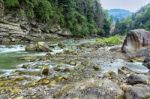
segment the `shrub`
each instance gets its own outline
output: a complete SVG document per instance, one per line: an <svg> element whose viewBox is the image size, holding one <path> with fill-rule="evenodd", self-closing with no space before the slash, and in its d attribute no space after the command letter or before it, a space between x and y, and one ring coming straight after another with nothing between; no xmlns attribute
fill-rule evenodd
<svg viewBox="0 0 150 99"><path fill-rule="evenodd" d="M97 43L109 45L117 45L121 43L121 37L116 35L117 36L114 36L106 38L97 38L96 41Z"/></svg>
<svg viewBox="0 0 150 99"><path fill-rule="evenodd" d="M51 18L53 16L53 12L51 4L48 0L41 0L38 5L35 9L36 9L35 12L37 18L43 21L45 21L45 22L50 20L50 16Z"/></svg>
<svg viewBox="0 0 150 99"><path fill-rule="evenodd" d="M19 7L19 1L17 0L5 0L4 3L5 1L5 6L9 8L14 7Z"/></svg>

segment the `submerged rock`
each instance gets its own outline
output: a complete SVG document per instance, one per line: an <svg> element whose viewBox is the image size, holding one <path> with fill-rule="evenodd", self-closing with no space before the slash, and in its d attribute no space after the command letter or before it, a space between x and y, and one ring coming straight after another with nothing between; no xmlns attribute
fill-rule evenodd
<svg viewBox="0 0 150 99"><path fill-rule="evenodd" d="M131 30L128 34L125 39L122 47L122 51L126 53L130 52L134 52L138 50L149 46L150 44L150 32L143 29L134 29L136 30Z"/></svg>

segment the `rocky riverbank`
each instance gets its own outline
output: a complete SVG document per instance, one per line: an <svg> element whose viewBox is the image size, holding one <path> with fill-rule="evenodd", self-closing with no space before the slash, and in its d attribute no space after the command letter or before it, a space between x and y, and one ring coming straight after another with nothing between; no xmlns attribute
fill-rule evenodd
<svg viewBox="0 0 150 99"><path fill-rule="evenodd" d="M96 43L94 43L94 40L72 40L73 43L69 44L65 43L70 41L60 41L62 42L55 45L64 51L62 51L57 53L49 52L45 55L38 57L32 57L32 56L21 58L26 60L27 62L19 65L16 70L11 73L7 75L2 75L0 78L0 98L3 99L11 98L18 99L60 99L64 99L68 98L75 99L144 99L150 99L150 75L149 71L146 67L139 63L135 62L130 62L129 58L119 50L118 51L118 46L114 47L106 46L105 47Z"/></svg>

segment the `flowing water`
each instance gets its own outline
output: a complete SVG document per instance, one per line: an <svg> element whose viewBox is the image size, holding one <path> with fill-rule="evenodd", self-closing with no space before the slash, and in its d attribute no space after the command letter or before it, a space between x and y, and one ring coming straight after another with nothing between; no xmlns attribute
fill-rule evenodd
<svg viewBox="0 0 150 99"><path fill-rule="evenodd" d="M26 54L25 49L25 47L21 45L1 45L0 48L0 72L4 72L9 70L10 69L14 69L16 65L23 63L22 59L21 61L20 58L21 56Z"/></svg>
<svg viewBox="0 0 150 99"><path fill-rule="evenodd" d="M34 56L32 55L37 56L42 56L47 54L45 53L41 53L43 52L37 53L34 52L30 53L26 52L25 50L25 46L23 45L0 45L0 73L2 73L10 71L16 68L16 66L25 62L26 61L21 60L21 57L26 56L31 56L29 55ZM103 61L104 60L98 60L98 62L100 62L100 66L101 65L104 72L111 70L115 71L116 73L117 71L117 70L123 66L125 66L131 70L137 72L145 73L149 71L148 70L144 65L143 67L142 63L134 63L126 62L125 60L121 59L116 59L116 60L112 62L106 61L105 63L99 61ZM82 41L74 40L66 40L62 42L67 45L67 48L72 49L76 49L77 45L79 45L85 43L91 43L95 42L93 38L92 40L80 40ZM63 52L64 49L62 49L57 46L56 47L51 50L53 50L52 54L57 54L55 53ZM110 48L111 47L106 48L109 50Z"/></svg>

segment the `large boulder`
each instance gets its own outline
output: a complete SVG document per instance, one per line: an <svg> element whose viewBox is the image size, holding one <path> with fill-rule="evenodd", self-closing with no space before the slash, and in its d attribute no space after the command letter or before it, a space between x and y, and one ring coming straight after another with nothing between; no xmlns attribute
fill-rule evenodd
<svg viewBox="0 0 150 99"><path fill-rule="evenodd" d="M142 74L132 74L128 76L127 79L127 83L132 85L137 84L146 84L150 83L150 81L149 83L150 79L149 76Z"/></svg>
<svg viewBox="0 0 150 99"><path fill-rule="evenodd" d="M141 84L136 84L138 85L130 86L130 85L123 89L125 89L125 95L126 99L150 99L150 86Z"/></svg>
<svg viewBox="0 0 150 99"><path fill-rule="evenodd" d="M0 17L2 17L4 13L4 4L3 0L0 0Z"/></svg>
<svg viewBox="0 0 150 99"><path fill-rule="evenodd" d="M51 51L51 50L48 45L47 43L43 42L38 42L35 44L31 44L27 45L25 49L27 50L25 51L34 51L43 52L47 52Z"/></svg>
<svg viewBox="0 0 150 99"><path fill-rule="evenodd" d="M136 30L131 30L127 35L125 39L122 47L122 51L126 53L130 52L134 52L141 49L149 46L150 44L150 32L143 29L134 29Z"/></svg>
<svg viewBox="0 0 150 99"><path fill-rule="evenodd" d="M68 84L60 89L60 91L57 91L54 96L54 98L59 99L75 99L73 98L82 99L123 99L124 93L117 84L110 80L106 79L87 79L77 82L69 84Z"/></svg>

